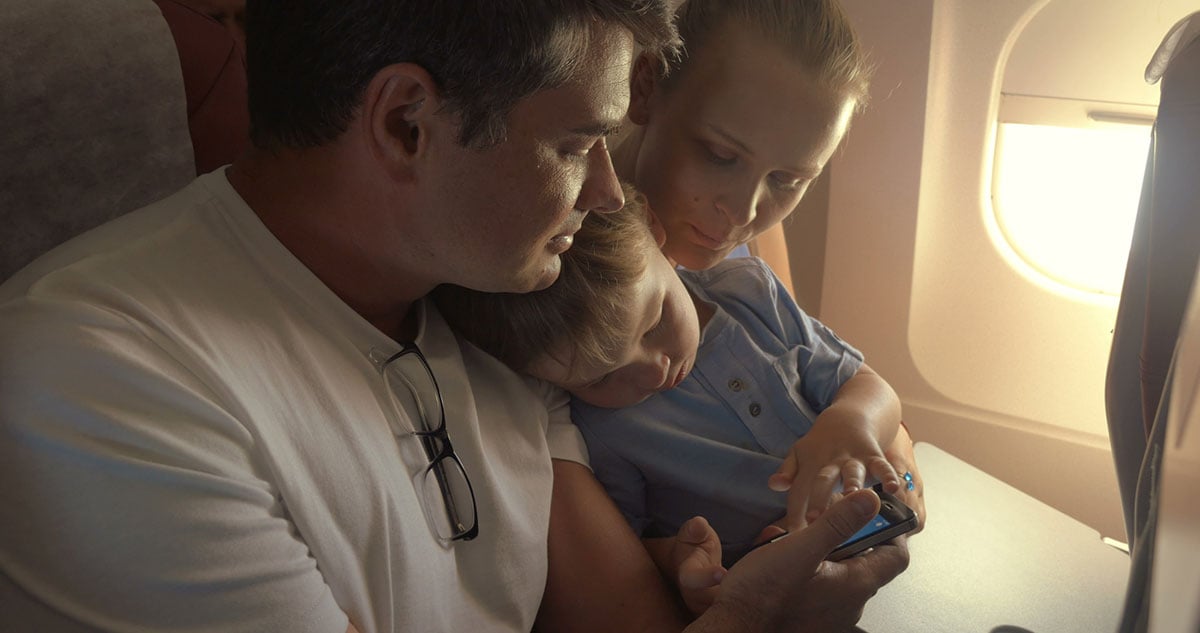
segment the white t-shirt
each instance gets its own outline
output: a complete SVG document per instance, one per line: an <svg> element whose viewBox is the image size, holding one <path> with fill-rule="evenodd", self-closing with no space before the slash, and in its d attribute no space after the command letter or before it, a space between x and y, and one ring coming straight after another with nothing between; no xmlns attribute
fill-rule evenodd
<svg viewBox="0 0 1200 633"><path fill-rule="evenodd" d="M345 631L347 613L361 632L530 630L546 581L546 541L552 480L550 456L585 462L582 442L569 421L565 395L516 375L482 352L457 340L430 304L418 303L419 345L441 386L450 438L472 482L478 505L479 537L444 548L433 536L416 496L412 476L425 467L424 454L393 434L387 416L399 416L368 353L400 347L350 309L275 240L217 170L171 197L63 246L0 288L0 581L0 630L33 624L38 631L75 631L76 623L111 631Z"/></svg>

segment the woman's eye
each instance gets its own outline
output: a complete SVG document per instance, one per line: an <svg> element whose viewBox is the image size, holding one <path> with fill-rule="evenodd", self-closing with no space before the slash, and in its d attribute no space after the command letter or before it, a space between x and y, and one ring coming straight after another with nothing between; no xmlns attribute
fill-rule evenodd
<svg viewBox="0 0 1200 633"><path fill-rule="evenodd" d="M736 161L737 155L728 151L708 144L704 144L704 148L708 161L716 165L723 166L731 165Z"/></svg>
<svg viewBox="0 0 1200 633"><path fill-rule="evenodd" d="M781 191L792 192L799 190L805 181L785 176L772 176L771 179L774 186Z"/></svg>

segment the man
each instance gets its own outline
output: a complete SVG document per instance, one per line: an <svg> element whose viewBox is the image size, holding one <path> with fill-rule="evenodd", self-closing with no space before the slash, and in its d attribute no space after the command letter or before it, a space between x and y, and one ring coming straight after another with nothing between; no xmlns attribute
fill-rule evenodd
<svg viewBox="0 0 1200 633"><path fill-rule="evenodd" d="M618 208L623 202L604 142L625 114L633 46L667 50L672 39L665 5L647 0L422 2L293 0L249 3L247 17L252 151L230 168L205 175L180 192L83 238L0 289L0 559L5 630L37 620L37 630L428 631L681 627L685 624L666 587L595 481L575 477L552 485L552 460L584 459L561 398L457 340L422 296L447 281L487 291L525 292L550 285L583 215ZM847 565L819 563L825 552L867 520L876 500L866 492L831 510L825 518L730 572L713 607L691 627L714 630L847 626L870 593L903 569L904 551L893 546ZM837 614L818 620L804 604Z"/></svg>

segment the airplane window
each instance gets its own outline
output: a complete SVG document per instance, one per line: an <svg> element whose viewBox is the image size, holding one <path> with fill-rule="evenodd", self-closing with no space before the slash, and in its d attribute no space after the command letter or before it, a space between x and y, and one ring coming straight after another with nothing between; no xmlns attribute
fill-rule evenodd
<svg viewBox="0 0 1200 633"><path fill-rule="evenodd" d="M1092 129L1002 122L998 131L993 203L999 229L1012 248L1031 267L1052 280L1080 290L1114 296L1120 294L1150 140L1150 128L1136 125Z"/></svg>
<svg viewBox="0 0 1200 633"><path fill-rule="evenodd" d="M1154 115L1158 104L1158 87L1146 84L1143 69L1169 26L1193 9L1191 0L1158 0L1154 3L1132 3L1125 0L1048 0L1020 29L1005 61L997 118L990 205L999 248L1015 253L1027 266L1025 272L1040 276L1049 285L1109 298L1119 295L1140 194Z"/></svg>

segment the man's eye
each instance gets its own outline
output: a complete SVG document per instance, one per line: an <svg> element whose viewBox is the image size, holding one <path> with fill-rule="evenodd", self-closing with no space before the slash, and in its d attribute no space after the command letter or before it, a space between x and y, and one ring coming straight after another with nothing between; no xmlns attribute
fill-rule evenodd
<svg viewBox="0 0 1200 633"><path fill-rule="evenodd" d="M562 150L562 153L573 158L585 158L594 150L599 149L607 151L605 137L595 137L573 143Z"/></svg>

